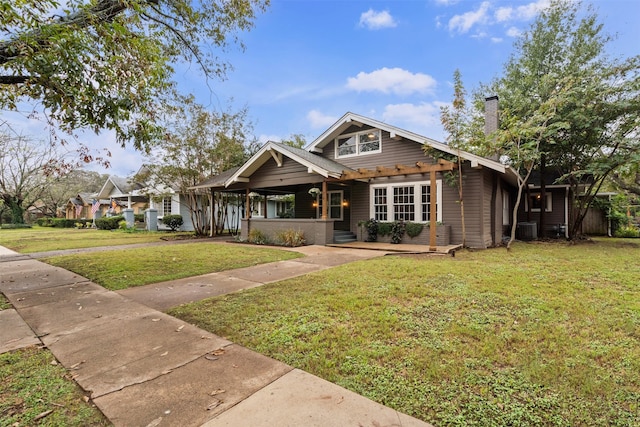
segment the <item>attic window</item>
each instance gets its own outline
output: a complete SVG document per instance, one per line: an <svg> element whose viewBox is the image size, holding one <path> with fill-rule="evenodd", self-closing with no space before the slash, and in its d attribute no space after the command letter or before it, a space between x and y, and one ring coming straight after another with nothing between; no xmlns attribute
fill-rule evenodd
<svg viewBox="0 0 640 427"><path fill-rule="evenodd" d="M372 129L365 131L341 136L335 139L336 154L336 158L354 156L377 153L381 153L381 132L377 129Z"/></svg>

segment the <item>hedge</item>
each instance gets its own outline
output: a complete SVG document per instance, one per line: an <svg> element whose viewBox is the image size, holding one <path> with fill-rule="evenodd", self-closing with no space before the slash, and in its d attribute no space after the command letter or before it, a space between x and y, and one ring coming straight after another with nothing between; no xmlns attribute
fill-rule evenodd
<svg viewBox="0 0 640 427"><path fill-rule="evenodd" d="M97 228L103 230L114 230L119 228L119 222L124 220L124 217L120 215L120 216L105 217L96 219L95 222Z"/></svg>

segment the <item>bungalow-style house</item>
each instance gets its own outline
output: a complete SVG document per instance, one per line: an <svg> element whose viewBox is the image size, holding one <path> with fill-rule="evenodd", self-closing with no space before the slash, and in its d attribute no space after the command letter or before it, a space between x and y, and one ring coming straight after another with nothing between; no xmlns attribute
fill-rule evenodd
<svg viewBox="0 0 640 427"><path fill-rule="evenodd" d="M74 197L70 198L65 207L65 219L93 219L92 204L94 199L92 193L79 193Z"/></svg>
<svg viewBox="0 0 640 427"><path fill-rule="evenodd" d="M484 248L499 244L510 221L516 174L514 170L496 161L455 149L427 137L369 118L348 112L304 149L296 148L277 142L268 142L241 167L199 184L197 188L208 188L212 191L241 193L248 207L257 194L264 202L276 196L293 195L293 218L270 217L268 208L263 210L266 214L259 218L252 216L251 210L245 210L241 229L243 238L247 238L253 228L271 236L287 228L304 231L307 244L332 244L336 235L348 233L366 240L366 234L362 233L362 223L370 219L382 222L404 221L424 224L424 231L415 238L405 237L402 242L427 244L431 247L462 243L461 213L457 186L445 180L445 174L456 168L456 164L425 154L425 148L450 156L459 156L463 161L463 185L466 233L466 243L469 247Z"/></svg>
<svg viewBox="0 0 640 427"><path fill-rule="evenodd" d="M129 179L116 176L109 176L99 192L94 196L101 201L101 216L111 216L121 214L123 209L128 208L133 210L135 214L143 214L145 209L148 208L148 198L141 190L143 185L133 182ZM103 200L108 202L103 204Z"/></svg>

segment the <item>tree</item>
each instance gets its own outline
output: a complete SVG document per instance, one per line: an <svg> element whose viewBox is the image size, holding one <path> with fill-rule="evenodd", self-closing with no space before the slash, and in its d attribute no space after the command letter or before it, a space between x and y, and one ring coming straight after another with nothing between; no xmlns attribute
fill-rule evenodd
<svg viewBox="0 0 640 427"><path fill-rule="evenodd" d="M187 196L187 205L196 234L205 235L210 229L211 222L208 213L210 207L214 206L219 211L215 215L217 224L224 223L223 216L226 212L225 199L220 195L201 194L189 189L205 179L245 162L255 149L256 141L251 137L252 123L248 120L246 108L236 112L211 112L195 102L191 96L183 100L184 108L171 110L165 126L168 131L163 140L158 143L158 148L161 154L151 159L145 170L144 176L135 178L147 183L150 188L155 191L162 188L173 189Z"/></svg>
<svg viewBox="0 0 640 427"><path fill-rule="evenodd" d="M532 119L553 106L554 115L545 123L553 132L545 132L539 144L536 162L540 172L542 198L549 182L549 170L556 171L561 177L558 182L570 185L574 206L569 225L569 238L577 238L583 218L606 177L637 155L640 148L638 129L640 122L640 56L615 61L607 57L605 47L613 39L604 34L596 15L590 8L583 10L580 2L565 0L555 0L538 17L532 26L516 44L516 52L506 64L503 76L494 82L491 93L499 94L501 106L524 124L529 123L535 127L541 122ZM540 226L544 232L545 214L542 208Z"/></svg>
<svg viewBox="0 0 640 427"><path fill-rule="evenodd" d="M39 102L50 124L70 133L77 129L90 129L97 133L104 129L114 130L117 139L123 146L131 142L136 149L148 149L150 143L162 135L157 113L164 95L171 92L173 64L182 61L197 63L207 79L224 76L229 66L217 56L215 49L224 50L233 42L239 42L238 33L251 28L257 13L266 9L269 0L209 0L202 2L184 0L67 0L61 8L58 0L0 0L0 30L2 34L0 42L0 108L17 111L20 102L30 100Z"/></svg>
<svg viewBox="0 0 640 427"><path fill-rule="evenodd" d="M80 169L76 169L62 175L58 175L47 177L45 188L44 188L40 198L41 206L41 211L47 216L55 217L59 208L65 206L69 199L80 193L97 193L102 187L109 175L102 175L96 172L88 171Z"/></svg>
<svg viewBox="0 0 640 427"><path fill-rule="evenodd" d="M60 158L54 147L46 143L37 143L19 134L0 133L0 198L5 208L11 212L11 224L23 224L25 220L25 213L27 209L33 206L39 201L51 182L50 178L55 175Z"/></svg>
<svg viewBox="0 0 640 427"><path fill-rule="evenodd" d="M466 107L466 93L463 85L460 69L454 70L454 98L451 107L445 106L441 108L441 121L447 134L446 141L448 145L457 150L457 184L461 217L462 241L463 247L466 247L466 232L464 208L463 187L462 160L460 156L460 151L462 147L469 138L469 130L470 130L468 118L469 114Z"/></svg>
<svg viewBox="0 0 640 427"><path fill-rule="evenodd" d="M306 140L303 134L291 134L287 139L283 140L282 139L282 143L296 148L303 148L306 144Z"/></svg>

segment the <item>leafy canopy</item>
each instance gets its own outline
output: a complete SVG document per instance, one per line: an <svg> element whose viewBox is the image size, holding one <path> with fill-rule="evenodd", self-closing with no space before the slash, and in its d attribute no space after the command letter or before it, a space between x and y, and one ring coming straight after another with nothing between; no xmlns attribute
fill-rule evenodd
<svg viewBox="0 0 640 427"><path fill-rule="evenodd" d="M173 65L181 62L198 63L206 78L223 78L229 67L216 53L239 41L239 33L251 28L256 15L267 7L269 0L117 0L0 0L0 108L17 111L22 101L36 102L50 124L70 133L77 129L90 129L97 133L104 129L114 130L119 144L132 143L136 149L148 149L151 142L163 134L156 122L160 104L171 94Z"/></svg>

